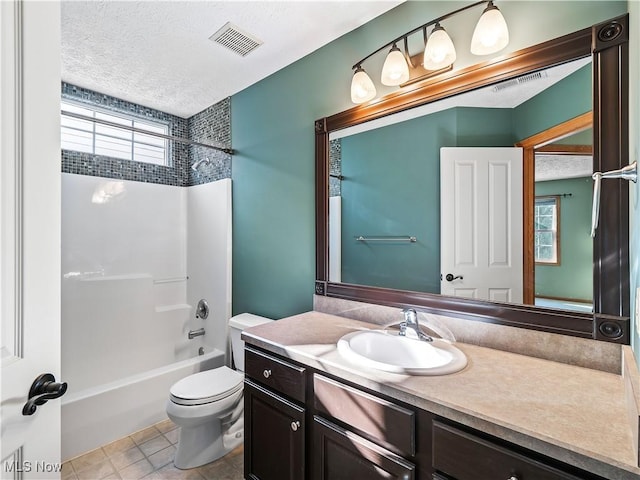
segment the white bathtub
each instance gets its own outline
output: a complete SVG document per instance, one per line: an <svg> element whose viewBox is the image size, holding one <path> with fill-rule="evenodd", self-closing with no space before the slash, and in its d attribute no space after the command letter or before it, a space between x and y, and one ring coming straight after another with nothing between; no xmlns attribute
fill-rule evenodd
<svg viewBox="0 0 640 480"><path fill-rule="evenodd" d="M217 349L210 353L138 374L113 382L66 395L62 399L62 459L65 461L78 455L111 442L166 419L165 406L169 393L170 386L178 380L190 374L224 365L225 353Z"/></svg>
<svg viewBox="0 0 640 480"><path fill-rule="evenodd" d="M224 365L228 341L227 324L231 311L231 179L187 188L107 179L62 173L62 376L68 384L67 394L62 398L62 457L66 460L149 426L166 418L165 407L171 384L190 374ZM207 299L211 312L206 320L195 316L195 307L200 299ZM188 331L205 328L206 335L188 339ZM200 348L207 353L198 357Z"/></svg>

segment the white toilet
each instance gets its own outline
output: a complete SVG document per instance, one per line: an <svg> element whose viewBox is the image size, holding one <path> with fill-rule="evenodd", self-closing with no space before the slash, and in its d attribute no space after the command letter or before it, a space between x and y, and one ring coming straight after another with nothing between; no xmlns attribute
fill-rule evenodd
<svg viewBox="0 0 640 480"><path fill-rule="evenodd" d="M181 428L174 463L178 469L187 469L197 467L218 459L243 442L243 416L244 344L240 337L242 330L273 320L246 313L232 317L229 321L229 325L233 356L237 371L225 366L193 374L175 383L170 390L170 397L167 403L167 416Z"/></svg>

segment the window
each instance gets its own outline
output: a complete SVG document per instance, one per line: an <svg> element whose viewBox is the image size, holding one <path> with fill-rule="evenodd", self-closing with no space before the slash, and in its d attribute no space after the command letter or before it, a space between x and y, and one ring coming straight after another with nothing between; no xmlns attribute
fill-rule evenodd
<svg viewBox="0 0 640 480"><path fill-rule="evenodd" d="M534 239L535 257L535 263L550 265L560 265L560 245L559 216L560 198L556 196L535 197L534 225L535 233Z"/></svg>
<svg viewBox="0 0 640 480"><path fill-rule="evenodd" d="M97 121L92 121L61 115L61 149L83 152L115 158L162 165L170 166L168 141L164 138L137 132L98 122L103 121L127 127L165 135L169 135L169 127L167 123L154 122L98 109L90 106L82 106L64 100L61 104L63 112L69 112L92 118Z"/></svg>

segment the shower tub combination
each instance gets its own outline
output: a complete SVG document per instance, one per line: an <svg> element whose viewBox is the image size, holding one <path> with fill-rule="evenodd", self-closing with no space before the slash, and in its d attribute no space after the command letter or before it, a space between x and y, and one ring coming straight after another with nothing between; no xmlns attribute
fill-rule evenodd
<svg viewBox="0 0 640 480"><path fill-rule="evenodd" d="M166 418L165 408L170 385L189 374L224 365L228 356L227 322L231 314L231 179L185 188L63 173L62 178L62 373L70 388L62 400L62 459L66 460L147 427ZM196 316L196 305L200 299L206 299L211 310L206 320ZM188 332L204 328L205 335L188 339Z"/></svg>

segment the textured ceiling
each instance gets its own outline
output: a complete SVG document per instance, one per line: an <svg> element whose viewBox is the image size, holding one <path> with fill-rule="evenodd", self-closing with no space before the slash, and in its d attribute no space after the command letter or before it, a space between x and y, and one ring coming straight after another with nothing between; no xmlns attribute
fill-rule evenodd
<svg viewBox="0 0 640 480"><path fill-rule="evenodd" d="M535 181L543 181L584 177L591 178L593 170L593 163L592 156L580 155L544 155L536 154L535 159Z"/></svg>
<svg viewBox="0 0 640 480"><path fill-rule="evenodd" d="M399 4L404 0L372 1L171 1L69 1L62 1L62 80L83 87L183 117L188 117L268 76ZM228 21L265 43L245 57L239 56L208 39Z"/></svg>

